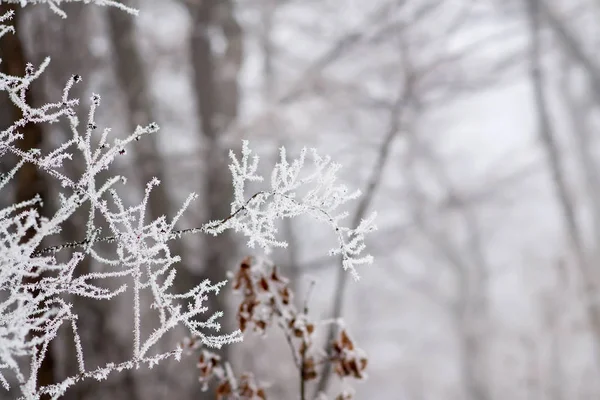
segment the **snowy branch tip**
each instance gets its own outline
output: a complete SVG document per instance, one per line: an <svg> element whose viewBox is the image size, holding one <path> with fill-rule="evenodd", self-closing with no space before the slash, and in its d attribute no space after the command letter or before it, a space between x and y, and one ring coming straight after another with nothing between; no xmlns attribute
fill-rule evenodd
<svg viewBox="0 0 600 400"><path fill-rule="evenodd" d="M230 150L231 163L229 167L232 177L234 192L230 216L222 220L212 221L202 226L205 232L216 235L228 229L240 232L248 238L248 246L252 248L258 245L268 254L273 247L287 247L287 242L277 239L277 220L307 214L319 221L326 223L336 234L338 245L330 251L330 255L341 255L343 270L349 270L358 281L357 265L373 263L373 256L362 253L366 250L365 235L377 229L374 223L376 213L361 221L356 228L346 227L340 224L349 214L338 210L340 206L359 197L361 191L350 192L346 186L337 182L337 174L342 166L332 162L329 156L321 157L314 148L310 152L314 167L309 172L305 165L308 152L306 148L302 149L298 158L289 161L284 146L280 150L280 158L272 170L269 189L256 192L250 197L246 197L246 182L264 182L264 177L257 172L259 157L252 154L247 141L243 141L240 158Z"/></svg>
<svg viewBox="0 0 600 400"><path fill-rule="evenodd" d="M47 4L52 11L63 18L67 18L65 11L61 9L61 5L65 3L76 2L80 2L86 4L92 3L98 6L108 6L117 8L133 15L138 15L138 10L127 6L115 0L2 0L2 2L12 4L17 4L23 7L28 5L43 4Z"/></svg>

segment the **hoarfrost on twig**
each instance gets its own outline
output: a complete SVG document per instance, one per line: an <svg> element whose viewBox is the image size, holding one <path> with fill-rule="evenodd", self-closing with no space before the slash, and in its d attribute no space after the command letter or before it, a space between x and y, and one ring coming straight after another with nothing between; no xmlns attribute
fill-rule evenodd
<svg viewBox="0 0 600 400"><path fill-rule="evenodd" d="M306 159L309 152L305 147L297 158L288 162L285 148L280 148L280 158L273 168L270 179L270 188L246 197L246 182L264 182L264 177L257 174L259 158L250 151L247 141L243 141L240 158L234 152L230 152L231 163L229 167L232 174L234 190L234 198L231 204L231 215L225 219L209 222L202 227L205 232L216 235L228 229L243 233L248 239L248 247L261 246L268 254L273 247L286 247L287 243L277 239L277 220L306 214L328 225L336 236L338 245L330 251L330 255L341 255L343 268L351 273L355 279L359 278L356 265L372 263L373 259L371 255L362 255L365 248L365 235L377 228L374 224L375 212L354 228L343 226L342 221L348 216L347 212L339 211L339 207L360 196L360 191L350 192L346 186L337 182L337 174L341 166L332 162L329 156L321 157L314 148L309 151L314 165L311 172L304 173Z"/></svg>

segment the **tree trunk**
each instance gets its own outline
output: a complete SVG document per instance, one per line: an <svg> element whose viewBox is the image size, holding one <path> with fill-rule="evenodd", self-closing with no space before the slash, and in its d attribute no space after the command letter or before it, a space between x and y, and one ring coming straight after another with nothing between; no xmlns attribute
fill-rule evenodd
<svg viewBox="0 0 600 400"><path fill-rule="evenodd" d="M559 43L568 54L581 65L588 75L590 82L590 87L598 104L600 104L600 67L591 56L586 53L582 45L568 28L553 11L550 5L544 0L527 0L528 4L530 23L532 17L531 10L534 9L536 14L534 18L538 19L542 17L547 21L551 29L557 36Z"/></svg>
<svg viewBox="0 0 600 400"><path fill-rule="evenodd" d="M155 108L148 82L148 74L136 42L136 32L135 19L130 15L116 8L109 7L107 11L110 39L113 51L116 78L120 87L124 92L126 103L127 128L130 133L134 132L138 126L145 126L156 121ZM162 216L169 216L174 212L168 190L168 183L166 177L166 169L159 148L157 133L144 137L132 147L135 168L139 173L140 188L145 188L146 183L157 177L161 184L154 187L148 201L149 218L156 219ZM200 279L192 275L185 264L184 248L180 240L170 242L169 246L172 253L181 257L182 261L177 271L178 281L184 281L194 286L200 283ZM137 398L141 397L132 370L124 374L123 385L129 394L128 398ZM125 0L123 4L135 7L134 0Z"/></svg>
<svg viewBox="0 0 600 400"><path fill-rule="evenodd" d="M531 40L530 61L530 73L534 102L538 112L539 136L546 152L547 158L558 200L564 219L568 238L573 252L583 281L585 299L585 307L590 326L595 339L595 352L596 360L600 360L600 306L595 299L598 291L596 277L588 261L585 246L577 220L574 206L570 197L569 191L562 167L560 151L551 122L544 91L544 83L540 58L540 25L542 13L546 11L542 0L528 0L527 7L530 29Z"/></svg>
<svg viewBox="0 0 600 400"><path fill-rule="evenodd" d="M15 14L13 21L16 33L7 33L0 41L0 56L2 60L0 67L3 73L16 76L24 76L26 65L25 45L22 39L21 23L20 12L16 6L3 3L0 6L0 16L12 10ZM25 163L19 171L16 177L16 189L14 202L17 203L29 200L39 194L43 202L47 197L48 186L42 173L32 163ZM23 152L32 149L41 149L43 145L43 133L42 128L39 124L28 123L19 130L23 134L23 138L19 143L19 147ZM38 387L53 384L55 379L55 369L56 365L51 345L38 373ZM31 88L26 95L26 104L40 105L40 102L35 100ZM22 118L21 110L12 104L12 115L13 121ZM24 240L29 240L35 233L32 229L26 233ZM42 216L43 210L38 210Z"/></svg>
<svg viewBox="0 0 600 400"><path fill-rule="evenodd" d="M85 128L88 110L89 83L96 61L89 55L90 27L92 20L92 9L81 3L64 4L63 9L69 17L70 24L66 25L62 19L45 7L34 9L33 40L35 47L52 57L52 61L40 79L44 84L40 96L44 102L52 102L61 96L65 84L72 74L80 74L83 78L83 82L76 85L70 90L71 96L81 99L76 113L80 122L79 131ZM70 300L77 316L77 324L87 367L92 368L110 362L127 350L121 342L104 340L114 335L110 328L107 318L110 314L112 303L74 295ZM69 329L62 329L59 334L56 350L60 347L62 353L56 359L60 365L56 367L57 382L78 373L76 358L73 342L74 338ZM66 220L60 235L62 243L74 242L82 239L86 233L86 222L90 210L84 207L75 212L70 218ZM93 398L109 393L113 386L93 380L87 380L77 384L64 394L65 400ZM64 137L61 143L71 138L71 132L68 122L63 120L56 125L43 126L45 135ZM82 175L84 160L75 152L74 159L65 163L65 171L67 175L75 177ZM85 257L78 265L75 272L77 276L90 273L92 260ZM127 386L120 385L118 392L130 399L136 398ZM46 203L53 211L58 208L53 195ZM52 182L50 190L59 190L57 182ZM104 173L98 175L101 181ZM123 372L129 376L132 372Z"/></svg>
<svg viewBox="0 0 600 400"><path fill-rule="evenodd" d="M593 110L594 104L589 102L573 93L570 83L571 64L570 60L565 60L563 67L561 83L560 85L561 93L566 108L573 132L573 136L576 144L577 160L583 173L587 193L589 197L589 201L592 217L593 236L592 241L592 251L590 257L590 265L597 264L600 260L600 174L598 170L598 165L594 157L594 146L596 143L594 136L589 125L589 115Z"/></svg>
<svg viewBox="0 0 600 400"><path fill-rule="evenodd" d="M200 120L201 141L204 145L204 182L203 195L206 221L221 219L229 215L232 196L231 178L229 173L227 153L223 143L223 136L226 130L238 115L239 94L238 77L243 59L243 32L235 17L233 3L229 0L205 0L188 5L192 18L192 29L189 48L193 70L193 83L197 115ZM239 259L235 240L229 232L225 232L216 237L206 236L206 244L204 248L202 277L215 282L224 280L226 271L234 268ZM218 27L222 32L226 42L226 50L221 58L217 57L212 47L208 33L209 27ZM220 297L212 296L208 305L211 310L226 310L226 301ZM224 360L229 360L228 347L219 351ZM226 331L233 331L231 322L221 321ZM211 394L205 394L207 399L213 398Z"/></svg>

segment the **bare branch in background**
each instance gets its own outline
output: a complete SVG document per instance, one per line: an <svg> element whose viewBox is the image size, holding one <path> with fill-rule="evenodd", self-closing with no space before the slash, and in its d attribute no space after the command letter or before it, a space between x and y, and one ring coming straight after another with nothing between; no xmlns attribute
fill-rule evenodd
<svg viewBox="0 0 600 400"><path fill-rule="evenodd" d="M565 24L554 12L546 0L535 0L535 8L540 15L538 18L544 18L557 37L559 42L563 47L565 52L571 55L571 57L579 63L586 71L590 80L592 89L597 102L600 104L600 67L592 57L587 54L580 42L568 28ZM533 0L527 0L530 8Z"/></svg>
<svg viewBox="0 0 600 400"><path fill-rule="evenodd" d="M544 77L541 62L541 45L540 30L544 15L548 16L547 9L544 8L543 0L527 0L527 12L531 38L530 61L530 76L535 105L537 110L539 136L544 147L557 198L571 247L577 261L577 265L583 280L585 298L584 305L595 340L595 356L600 361L600 306L596 299L598 293L596 276L590 264L575 211L575 207L571 198L561 159L561 154L550 116L545 93ZM549 23L555 24L550 18Z"/></svg>
<svg viewBox="0 0 600 400"><path fill-rule="evenodd" d="M490 325L489 276L491 268L486 252L483 235L476 212L472 207L462 201L462 196L445 170L440 160L431 158L429 160L436 177L447 193L448 198L454 199L455 208L461 219L466 233L465 244L467 253L464 257L458 256L451 259L457 273L455 278L459 281L458 298L455 304L455 314L459 338L461 345L463 368L466 389L470 400L483 400L490 399L489 353L487 349L490 338ZM452 241L449 237L437 239L447 242L447 246L451 246Z"/></svg>
<svg viewBox="0 0 600 400"><path fill-rule="evenodd" d="M591 211L593 224L593 245L594 257L591 261L592 264L597 264L600 259L600 175L598 172L598 164L595 159L594 154L594 148L595 142L593 132L590 126L590 116L592 115L594 104L587 102L575 93L572 87L571 79L573 66L571 60L564 60L562 74L559 86L568 117L572 127L574 140L576 144L577 158L584 177L585 187L585 191L589 196L589 204Z"/></svg>
<svg viewBox="0 0 600 400"><path fill-rule="evenodd" d="M382 179L384 168L386 166L394 140L401 130L401 117L404 109L409 106L412 96L412 71L408 69L405 72L405 81L396 98L392 108L389 111L389 119L387 131L379 148L376 159L361 200L353 216L352 222L352 226L357 226L366 215ZM338 272L334 292L334 297L331 315L334 320L341 316L344 297L348 279L347 274L339 274ZM315 396L320 392L326 392L328 386L331 373L331 366L325 365L324 370L316 387ZM327 342L332 341L336 334L336 326L331 326L327 335Z"/></svg>

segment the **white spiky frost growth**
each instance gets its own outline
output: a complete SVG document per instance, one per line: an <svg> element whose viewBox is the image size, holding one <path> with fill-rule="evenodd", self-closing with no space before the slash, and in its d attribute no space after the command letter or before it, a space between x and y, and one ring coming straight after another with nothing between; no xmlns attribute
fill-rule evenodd
<svg viewBox="0 0 600 400"><path fill-rule="evenodd" d="M248 237L248 246L252 248L259 244L268 254L272 247L286 247L287 243L277 239L277 220L307 214L329 225L336 235L338 246L330 250L330 255L341 255L343 268L350 271L354 278L358 280L357 265L372 263L373 259L372 255L361 255L366 247L364 240L366 234L376 229L374 222L377 213L373 213L367 218L362 220L356 228L346 227L340 224L349 214L338 210L340 206L360 196L360 191L350 192L345 185L337 183L337 174L341 166L332 162L329 156L321 157L314 148L310 150L314 166L310 172L302 174L308 150L304 148L298 157L290 163L287 159L285 147L280 149L280 157L271 174L270 189L258 192L247 198L245 191L246 182L262 182L265 178L257 173L259 159L257 155L252 156L247 141L243 141L240 160L230 151L231 162L230 169L233 177L234 199L231 205L231 215L227 219L210 222L203 227L205 231L216 235L227 229L233 229Z"/></svg>
<svg viewBox="0 0 600 400"><path fill-rule="evenodd" d="M60 182L59 208L51 217L39 216L38 208L43 200L38 197L0 210L0 383L9 390L9 380L17 378L23 398L36 399L46 392L56 399L72 384L89 377L103 379L111 372L146 364L151 366L168 357L180 357L181 349L175 345L173 351L155 354L154 346L163 335L182 324L206 346L217 347L242 339L239 332L214 336L207 334L206 329L219 330L219 312L206 316L205 300L208 295L216 295L225 282L213 284L207 281L185 293L175 294L170 291L179 257L172 255L167 244L182 213L195 196L191 195L175 218L168 222L164 216L153 221L145 221L146 207L152 187L160 183L156 180L149 182L142 203L126 207L116 188L126 182L121 176L111 176L101 181L98 174L109 167L131 142L158 129L155 124L137 130L127 138L110 140L108 128L98 133L94 115L101 97L94 95L86 124L82 126L74 115L78 100L70 98L71 87L82 78L74 76L68 81L59 101L36 108L26 103L25 94L50 62L46 59L38 69L28 64L24 77L0 75L0 88L21 111L24 116L0 133L0 156L14 155L21 160L0 178L0 190L6 191L6 186L25 163L34 164L39 170ZM133 313L134 319L131 359L127 362L87 371L77 329L77 318L70 302L73 296L81 296L103 301L109 300L127 290L134 291ZM74 334L79 374L50 387L37 387L37 376L50 344L63 324L69 324ZM87 222L86 245L77 249L66 262L59 262L56 252L39 252L43 239L59 234L63 225L79 207L89 208ZM72 138L45 155L38 149L25 152L19 149L17 142L23 137L19 130L26 124L52 123L65 118L71 127ZM140 293L151 292L153 300L151 306L159 315L160 327L146 337L142 336L140 326ZM107 255L94 246L100 234L97 224L99 220L104 222L113 238L114 253ZM77 151L85 161L85 168L79 177L67 176L63 171L64 163L71 159ZM77 267L86 256L103 265L102 272L76 273ZM102 281L118 279L124 284L113 290L102 287ZM13 30L4 24L0 29L2 35ZM23 360L29 360L29 368L22 368ZM3 23L10 19L10 14L2 17Z"/></svg>
<svg viewBox="0 0 600 400"><path fill-rule="evenodd" d="M185 326L198 343L215 348L242 339L239 330L228 334L208 335L206 329L220 330L218 319L223 313L214 310L207 316L204 304L208 295L216 295L226 282L213 284L206 281L185 293L171 293L179 257L170 253L168 242L181 236L175 225L196 195L191 194L173 220L169 221L164 216L152 221L145 220L146 208L151 191L159 182L155 179L148 183L141 204L126 206L117 189L127 183L123 177L106 174L114 160L124 152L125 147L159 129L155 124L137 130L125 139L110 139L110 129L99 131L94 117L101 98L94 94L87 120L82 125L75 115L78 99L70 98L70 90L81 78L75 75L67 82L61 99L37 108L27 104L25 94L50 62L48 58L36 69L29 63L23 77L0 74L0 88L22 112L22 117L0 133L0 158L11 154L19 160L11 170L0 176L0 191L4 190L25 163L29 163L60 183L58 210L52 216L40 216L38 210L43 200L37 197L0 210L0 383L9 390L9 381L17 379L22 399L38 399L45 393L57 399L72 385L86 378L104 379L111 373L146 365L151 367L168 358L180 359L182 348L176 344L171 352L154 353L157 341L176 326ZM256 174L258 157L251 159L248 144L244 142L240 161L232 154L231 169L235 191L231 216L221 221L213 221L200 228L183 231L218 233L230 228L249 236L249 246L259 245L267 251L272 247L287 245L276 238L275 220L307 213L329 224L337 235L339 246L331 251L342 256L343 266L357 277L355 265L371 261L371 256L360 256L364 248L364 234L374 228L371 217L354 230L340 226L344 213L335 214L339 206L359 195L336 183L337 165L313 152L315 171L301 178L306 152L289 165L284 148L272 174L270 189L245 198L245 182L263 180ZM130 360L89 370L85 364L84 350L80 344L76 315L70 302L75 295L108 302L125 291L133 291L133 334ZM38 387L37 376L50 344L63 324L73 330L79 373L51 386ZM16 143L23 137L18 130L27 124L53 123L66 118L73 137L45 155L40 149L23 152ZM59 235L63 225L81 206L88 210L86 236L82 241L44 249L42 243L47 238ZM160 326L148 336L143 336L140 327L142 306L153 308L159 314ZM85 168L77 178L64 174L64 165L76 152L85 162ZM96 272L82 273L76 269L86 257L103 266ZM13 15L0 16L0 36L13 31L6 23ZM122 284L115 289L104 288L103 282L116 279ZM152 304L141 304L141 292L152 293ZM114 251L110 253L97 247L97 243L110 243ZM111 0L85 1L103 5L114 5ZM61 1L44 1L57 11ZM97 227L100 220L109 232L103 232ZM65 261L60 261L59 252L71 256ZM40 1L13 1L22 5Z"/></svg>

